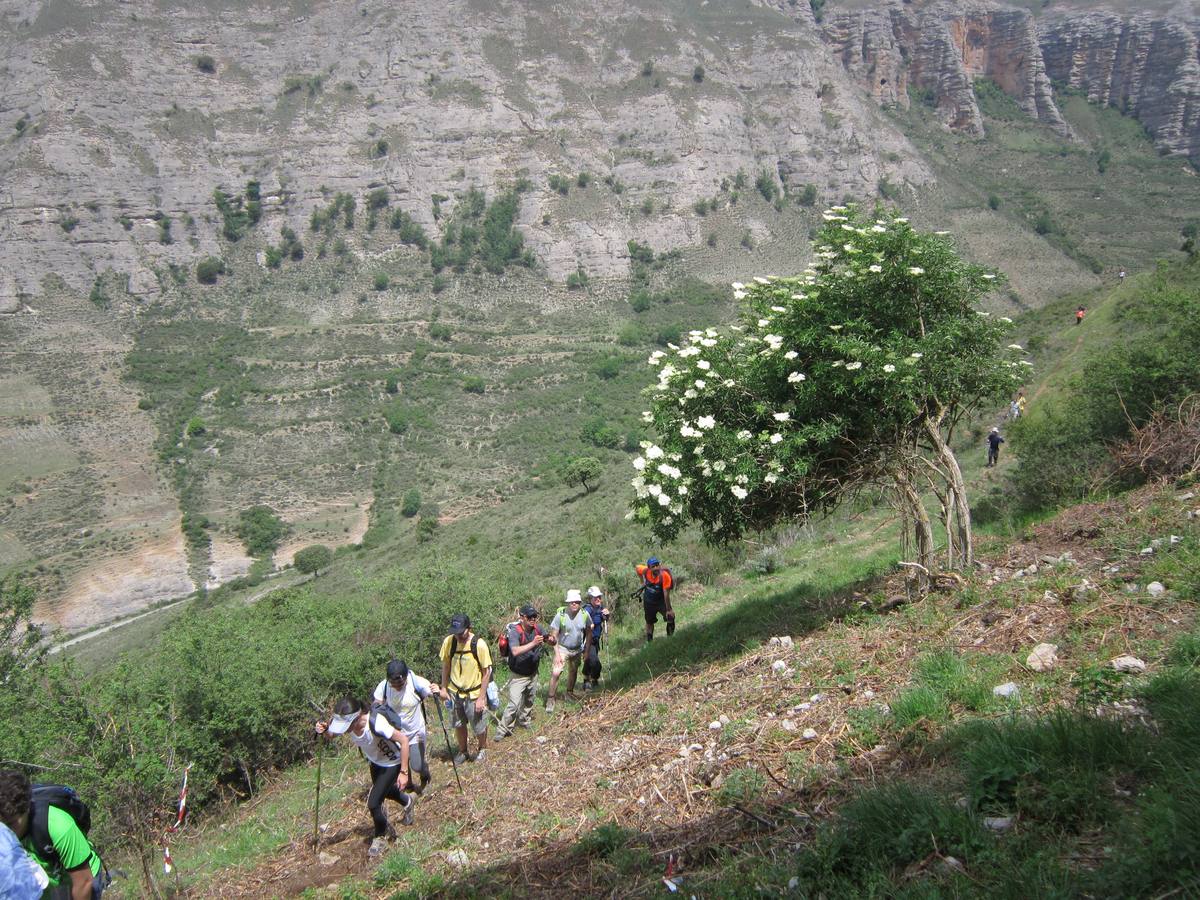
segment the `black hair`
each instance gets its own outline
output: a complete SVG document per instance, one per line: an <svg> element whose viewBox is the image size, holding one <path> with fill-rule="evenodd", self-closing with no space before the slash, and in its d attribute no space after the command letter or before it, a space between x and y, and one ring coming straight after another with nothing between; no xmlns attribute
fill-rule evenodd
<svg viewBox="0 0 1200 900"><path fill-rule="evenodd" d="M30 809L32 796L32 786L30 780L23 772L16 770L0 771L0 821L2 821L15 831L21 820Z"/></svg>
<svg viewBox="0 0 1200 900"><path fill-rule="evenodd" d="M340 699L334 708L335 714L341 716L357 715L366 711L367 707L360 699L351 696L347 696Z"/></svg>
<svg viewBox="0 0 1200 900"><path fill-rule="evenodd" d="M409 672L409 668L406 662L400 659L392 659L388 664L386 670L387 681L397 680L401 681L407 679Z"/></svg>

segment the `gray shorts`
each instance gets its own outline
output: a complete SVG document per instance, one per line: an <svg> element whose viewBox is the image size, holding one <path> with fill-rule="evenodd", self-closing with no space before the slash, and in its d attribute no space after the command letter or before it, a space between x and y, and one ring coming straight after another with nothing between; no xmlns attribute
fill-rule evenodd
<svg viewBox="0 0 1200 900"><path fill-rule="evenodd" d="M425 736L423 735L418 738L410 738L409 745L409 760L410 773L419 773L427 771L427 762L425 752Z"/></svg>
<svg viewBox="0 0 1200 900"><path fill-rule="evenodd" d="M486 734L488 727L488 717L489 711L486 707L481 711L476 711L476 699L453 697L453 704L452 727L457 728L468 727L476 734Z"/></svg>

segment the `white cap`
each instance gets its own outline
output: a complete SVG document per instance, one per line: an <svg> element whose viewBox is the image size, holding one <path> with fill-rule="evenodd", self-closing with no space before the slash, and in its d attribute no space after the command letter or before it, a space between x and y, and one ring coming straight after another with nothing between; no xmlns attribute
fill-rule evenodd
<svg viewBox="0 0 1200 900"><path fill-rule="evenodd" d="M350 715L334 715L328 726L329 733L334 734L341 734L346 732L357 719L360 714L355 713Z"/></svg>
<svg viewBox="0 0 1200 900"><path fill-rule="evenodd" d="M571 589L567 591L566 598L566 603L582 603L582 598L579 590L575 589Z"/></svg>
<svg viewBox="0 0 1200 900"><path fill-rule="evenodd" d="M589 587L587 591L587 595L593 598L600 597L604 594L598 586L594 585Z"/></svg>

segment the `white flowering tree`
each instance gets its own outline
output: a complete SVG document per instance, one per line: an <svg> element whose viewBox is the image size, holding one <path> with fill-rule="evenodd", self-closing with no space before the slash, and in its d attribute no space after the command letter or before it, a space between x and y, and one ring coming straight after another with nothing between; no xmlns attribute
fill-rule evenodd
<svg viewBox="0 0 1200 900"><path fill-rule="evenodd" d="M935 569L933 527L922 496L931 488L939 500L951 567L969 564L972 557L970 514L961 472L949 441L954 426L979 402L1006 395L1027 376L1018 345L1001 346L1010 320L977 310L977 302L1001 281L997 273L963 262L944 233L918 233L904 218L878 212L870 217L851 206L829 209L815 244L815 264L798 277L757 277L751 285L734 284L735 298L743 302L740 323L721 330L692 331L685 345L654 353L649 362L660 370L644 420L657 430L659 442L643 442L633 481L636 498L630 515L651 525L658 536L668 539L693 520L709 538L725 541L787 519L801 519L825 511L867 484L887 484L909 525L923 574Z"/></svg>

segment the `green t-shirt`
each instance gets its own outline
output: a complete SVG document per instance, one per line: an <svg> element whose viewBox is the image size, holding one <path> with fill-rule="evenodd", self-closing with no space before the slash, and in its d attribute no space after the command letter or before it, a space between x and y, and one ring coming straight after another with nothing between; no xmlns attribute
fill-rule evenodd
<svg viewBox="0 0 1200 900"><path fill-rule="evenodd" d="M67 871L87 863L95 877L100 871L100 859L69 813L52 805L48 807L47 824L49 835L61 862L61 866L55 866L41 857L33 846L31 836L27 834L22 843L27 852L42 866L49 878L52 887L70 880Z"/></svg>

